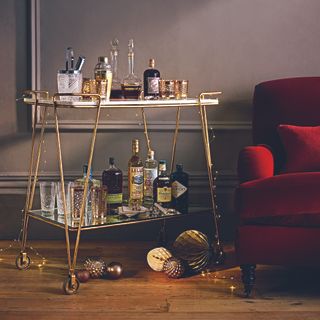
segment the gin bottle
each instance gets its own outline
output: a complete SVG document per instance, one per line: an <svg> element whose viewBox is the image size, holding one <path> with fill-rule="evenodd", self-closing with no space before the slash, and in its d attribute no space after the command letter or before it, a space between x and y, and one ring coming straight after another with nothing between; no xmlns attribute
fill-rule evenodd
<svg viewBox="0 0 320 320"><path fill-rule="evenodd" d="M171 206L172 197L171 190L171 180L169 175L167 174L166 169L166 161L164 160L160 160L159 163L159 173L158 177L154 180L153 188L154 196L154 201L161 205L162 207L166 208L170 208Z"/></svg>
<svg viewBox="0 0 320 320"><path fill-rule="evenodd" d="M148 207L152 206L153 202L153 183L156 178L158 174L158 164L156 160L154 158L154 151L149 149L147 158L145 162L144 169L144 204L147 208Z"/></svg>
<svg viewBox="0 0 320 320"><path fill-rule="evenodd" d="M123 175L121 170L115 166L115 162L113 157L109 157L109 168L103 171L102 176L102 181L103 185L107 187L108 192L107 197L107 204L109 213L115 213L117 208L122 205L123 195L122 189L123 183Z"/></svg>
<svg viewBox="0 0 320 320"><path fill-rule="evenodd" d="M149 63L149 68L145 70L143 75L144 83L144 95L145 99L151 99L158 98L159 96L159 88L160 72L156 69L155 68L155 60L150 58Z"/></svg>
<svg viewBox="0 0 320 320"><path fill-rule="evenodd" d="M143 198L143 164L140 158L139 153L139 140L135 139L132 142L132 155L128 163L128 180L129 202L129 206L134 209L139 209L142 204Z"/></svg>
<svg viewBox="0 0 320 320"><path fill-rule="evenodd" d="M172 186L172 202L173 208L182 213L187 213L188 211L188 202L189 180L189 175L185 172L183 172L183 165L181 164L177 164L176 167L176 172L175 172L171 174Z"/></svg>
<svg viewBox="0 0 320 320"><path fill-rule="evenodd" d="M128 74L123 80L122 89L123 95L125 99L138 99L141 93L141 81L134 73L134 43L133 39L129 39L128 50L128 66L129 70Z"/></svg>

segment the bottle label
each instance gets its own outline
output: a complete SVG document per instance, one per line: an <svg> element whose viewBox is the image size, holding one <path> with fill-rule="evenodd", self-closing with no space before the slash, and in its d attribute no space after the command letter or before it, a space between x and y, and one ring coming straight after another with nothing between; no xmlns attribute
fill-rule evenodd
<svg viewBox="0 0 320 320"><path fill-rule="evenodd" d="M144 171L144 196L149 197L153 197L153 182L154 180L157 176L157 169L154 168L154 169L145 168Z"/></svg>
<svg viewBox="0 0 320 320"><path fill-rule="evenodd" d="M159 77L149 77L147 78L148 88L148 94L159 94Z"/></svg>
<svg viewBox="0 0 320 320"><path fill-rule="evenodd" d="M130 193L130 199L141 199L143 196L143 167L130 167Z"/></svg>
<svg viewBox="0 0 320 320"><path fill-rule="evenodd" d="M172 195L174 198L178 198L182 195L187 191L187 187L186 187L179 182L178 181L174 181L172 184Z"/></svg>
<svg viewBox="0 0 320 320"><path fill-rule="evenodd" d="M164 203L171 202L172 198L171 191L171 187L165 187L161 188L157 188L157 201L161 203L161 202Z"/></svg>
<svg viewBox="0 0 320 320"><path fill-rule="evenodd" d="M107 203L110 204L122 204L123 196L123 194L122 193L119 193L115 194L107 194L106 199L107 199Z"/></svg>

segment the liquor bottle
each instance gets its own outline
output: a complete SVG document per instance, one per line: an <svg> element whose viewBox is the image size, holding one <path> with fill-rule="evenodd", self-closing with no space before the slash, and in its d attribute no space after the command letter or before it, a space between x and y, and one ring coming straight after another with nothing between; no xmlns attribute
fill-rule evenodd
<svg viewBox="0 0 320 320"><path fill-rule="evenodd" d="M121 170L115 166L115 162L113 157L109 157L109 168L103 171L102 176L102 182L103 186L106 186L108 191L107 196L107 200L108 210L110 214L116 213L117 208L122 205L123 195L122 189L123 181L123 175Z"/></svg>
<svg viewBox="0 0 320 320"><path fill-rule="evenodd" d="M176 172L175 172L171 174L172 188L172 206L178 211L182 213L187 213L188 211L188 201L189 179L189 175L185 172L183 172L183 165L181 164L177 164L176 167Z"/></svg>
<svg viewBox="0 0 320 320"><path fill-rule="evenodd" d="M95 67L94 70L94 74L96 82L97 92L97 93L101 95L103 99L109 100L110 96L112 81L112 71L111 67L108 62L108 57L102 56L98 58L98 62Z"/></svg>
<svg viewBox="0 0 320 320"><path fill-rule="evenodd" d="M121 99L123 98L121 86L121 82L118 76L118 66L119 46L119 42L117 38L114 38L111 42L111 49L110 54L111 58L112 78L112 82L110 98L113 99Z"/></svg>
<svg viewBox="0 0 320 320"><path fill-rule="evenodd" d="M154 151L149 149L147 158L145 162L144 169L144 204L147 208L153 205L153 183L156 178L158 175L158 164L156 160L154 158Z"/></svg>
<svg viewBox="0 0 320 320"><path fill-rule="evenodd" d="M135 139L132 142L132 155L128 163L128 180L129 206L134 209L139 209L142 204L143 198L143 165L142 161L139 156L139 140Z"/></svg>
<svg viewBox="0 0 320 320"><path fill-rule="evenodd" d="M123 79L122 90L123 95L125 99L138 99L141 93L141 81L134 73L134 44L133 39L129 39L128 50L128 60L129 74Z"/></svg>
<svg viewBox="0 0 320 320"><path fill-rule="evenodd" d="M159 96L159 88L160 72L156 69L155 68L155 60L150 58L149 63L149 68L145 70L143 75L144 83L144 95L145 99L151 99L158 98Z"/></svg>
<svg viewBox="0 0 320 320"><path fill-rule="evenodd" d="M166 208L170 208L171 206L172 197L171 190L171 180L169 176L166 171L166 161L164 160L160 160L159 163L159 173L158 177L154 180L153 188L154 196L154 201L161 205L162 207Z"/></svg>

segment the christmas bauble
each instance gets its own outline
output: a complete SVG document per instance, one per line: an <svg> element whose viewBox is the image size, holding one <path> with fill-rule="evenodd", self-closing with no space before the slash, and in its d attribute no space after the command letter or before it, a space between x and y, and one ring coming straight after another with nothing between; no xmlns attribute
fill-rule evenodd
<svg viewBox="0 0 320 320"><path fill-rule="evenodd" d="M167 275L170 278L176 278L174 279L180 278L183 274L185 270L184 266L181 260L174 257L169 257L164 263L163 270Z"/></svg>
<svg viewBox="0 0 320 320"><path fill-rule="evenodd" d="M207 236L201 232L196 230L187 230L179 235L175 241L173 245L174 251L175 256L185 261L190 268L193 272L198 272L206 268L210 262L212 255L211 249L208 240Z"/></svg>
<svg viewBox="0 0 320 320"><path fill-rule="evenodd" d="M113 280L117 279L121 277L123 273L123 267L121 263L117 262L111 262L111 263L107 265L105 272L105 277L107 277L109 279L113 279Z"/></svg>
<svg viewBox="0 0 320 320"><path fill-rule="evenodd" d="M155 271L163 271L163 267L164 263L168 258L172 257L172 255L170 251L163 247L157 247L159 248L155 248L149 251L147 255L147 260L149 267Z"/></svg>
<svg viewBox="0 0 320 320"><path fill-rule="evenodd" d="M80 270L76 272L76 276L79 281L83 283L86 282L90 279L90 275L89 271L85 270Z"/></svg>
<svg viewBox="0 0 320 320"><path fill-rule="evenodd" d="M86 270L90 273L91 278L99 278L103 276L105 272L106 268L106 265L104 261L100 258L87 258L85 261L84 266Z"/></svg>

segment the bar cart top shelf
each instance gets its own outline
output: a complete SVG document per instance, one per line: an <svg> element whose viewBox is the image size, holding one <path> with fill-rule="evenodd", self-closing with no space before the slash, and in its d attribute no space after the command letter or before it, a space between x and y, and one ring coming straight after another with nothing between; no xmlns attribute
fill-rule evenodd
<svg viewBox="0 0 320 320"><path fill-rule="evenodd" d="M146 108L187 107L194 107L200 104L208 106L218 105L219 103L218 98L205 98L201 99L197 98L190 98L186 99L180 99L182 100L172 99L140 100L121 100L101 101L101 108L134 108L141 107ZM90 100L75 101L71 101L57 100L56 104L58 108L75 108L73 109L82 108L97 108L99 102ZM38 98L37 104L41 106L53 107L54 105L53 99L48 98L44 99ZM24 98L24 102L27 104L36 104L36 98Z"/></svg>

